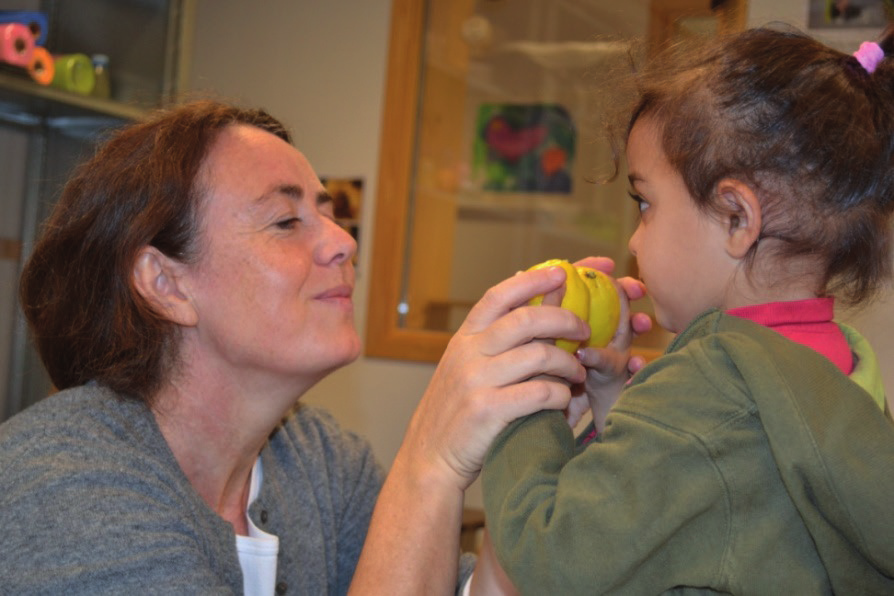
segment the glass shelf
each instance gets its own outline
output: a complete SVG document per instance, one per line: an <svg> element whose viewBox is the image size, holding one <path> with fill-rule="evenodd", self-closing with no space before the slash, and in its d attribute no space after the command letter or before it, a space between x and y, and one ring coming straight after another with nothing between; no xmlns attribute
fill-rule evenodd
<svg viewBox="0 0 894 596"><path fill-rule="evenodd" d="M111 131L133 121L143 120L150 110L174 101L180 80L180 73L188 58L183 51L191 29L196 0L26 0L0 0L0 10L16 10L33 8L48 15L49 24L45 47L54 54L81 53L86 55L103 54L110 57L109 71L111 99L77 94L35 82L25 71L5 65L0 66L0 151L5 156L0 162L0 422L52 392L52 385L28 336L28 331L16 297L17 278L44 221L73 169L94 151L98 143Z"/></svg>
<svg viewBox="0 0 894 596"><path fill-rule="evenodd" d="M45 125L55 128L76 128L101 126L105 122L113 124L140 119L147 113L144 108L96 97L80 95L51 87L40 85L22 76L6 72L0 72L0 121L27 127Z"/></svg>

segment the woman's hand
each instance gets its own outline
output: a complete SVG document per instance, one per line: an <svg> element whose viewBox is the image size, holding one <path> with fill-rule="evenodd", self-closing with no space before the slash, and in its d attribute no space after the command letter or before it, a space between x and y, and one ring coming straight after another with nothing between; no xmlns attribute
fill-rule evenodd
<svg viewBox="0 0 894 596"><path fill-rule="evenodd" d="M378 498L364 546L351 586L352 594L411 594L452 593L456 580L456 566L464 491L477 475L492 441L511 420L544 409L565 409L571 396L570 385L584 382L587 372L575 356L539 338L587 339L590 327L568 310L552 306L526 306L530 298L553 291L564 283L565 271L557 267L519 274L491 288L472 310L459 330L454 334L416 410Z"/></svg>
<svg viewBox="0 0 894 596"><path fill-rule="evenodd" d="M571 397L570 385L584 381L587 372L575 357L549 343L531 340L561 337L584 340L589 336L589 326L567 310L550 306L527 307L528 301L536 295L549 293L564 284L565 273L560 267L519 273L490 289L476 305L451 340L411 421L405 443L427 462L437 462L452 480L464 490L476 477L492 440L512 420L543 409L565 409Z"/></svg>

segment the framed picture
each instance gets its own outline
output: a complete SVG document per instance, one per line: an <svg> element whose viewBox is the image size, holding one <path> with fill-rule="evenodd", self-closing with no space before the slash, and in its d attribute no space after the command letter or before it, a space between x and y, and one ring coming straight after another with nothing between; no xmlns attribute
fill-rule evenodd
<svg viewBox="0 0 894 596"><path fill-rule="evenodd" d="M348 231L359 245L360 224L364 185L364 179L357 177L349 178L321 177L321 181L328 193L332 196L335 219L344 229ZM358 264L357 257L355 253L354 264Z"/></svg>
<svg viewBox="0 0 894 596"><path fill-rule="evenodd" d="M809 0L808 26L813 29L826 28L871 28L882 29L891 18L894 1L890 0Z"/></svg>
<svg viewBox="0 0 894 596"><path fill-rule="evenodd" d="M500 192L544 192L570 194L572 190L571 172L576 144L575 127L569 112L560 105L546 104L504 104L484 103L478 107L473 156L473 173L480 178L482 189Z"/></svg>

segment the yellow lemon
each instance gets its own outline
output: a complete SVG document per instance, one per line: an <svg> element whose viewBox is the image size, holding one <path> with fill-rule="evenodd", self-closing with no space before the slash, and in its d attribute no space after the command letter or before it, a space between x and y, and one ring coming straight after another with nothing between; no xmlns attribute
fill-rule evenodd
<svg viewBox="0 0 894 596"><path fill-rule="evenodd" d="M607 275L597 270L585 267L576 267L577 272L587 286L589 293L589 309L588 322L592 332L586 346L602 348L606 346L611 340L618 326L620 315L620 301L612 279Z"/></svg>
<svg viewBox="0 0 894 596"><path fill-rule="evenodd" d="M560 259L551 259L533 266L528 270L533 270L556 266L562 267L566 272L565 293L562 299L561 307L571 311L584 321L588 321L591 301L587 284L575 268L569 261ZM555 345L573 354L581 344L577 340L558 339ZM542 295L530 300L531 305L540 305L544 299Z"/></svg>

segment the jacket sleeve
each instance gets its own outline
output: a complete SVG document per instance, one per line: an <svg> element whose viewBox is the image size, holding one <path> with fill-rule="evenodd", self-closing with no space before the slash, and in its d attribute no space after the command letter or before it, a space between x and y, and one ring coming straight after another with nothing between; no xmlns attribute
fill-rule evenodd
<svg viewBox="0 0 894 596"><path fill-rule="evenodd" d="M680 584L674 570L685 569L687 582L702 576L707 586L720 572L729 513L723 482L704 446L695 437L631 414L613 413L602 439L575 453L574 437L560 412L542 412L517 421L499 436L487 458L482 479L487 523L501 564L522 593L609 593L619 589L631 593L657 593Z"/></svg>

